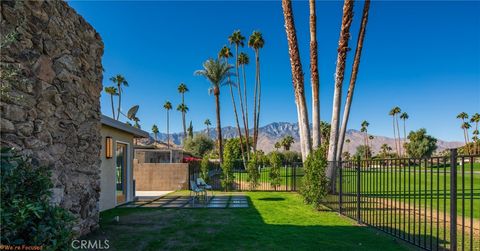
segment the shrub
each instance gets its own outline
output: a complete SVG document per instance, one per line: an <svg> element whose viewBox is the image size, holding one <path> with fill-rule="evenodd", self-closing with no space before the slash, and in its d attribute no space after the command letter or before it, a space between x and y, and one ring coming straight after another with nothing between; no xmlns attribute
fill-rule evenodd
<svg viewBox="0 0 480 251"><path fill-rule="evenodd" d="M197 134L192 138L189 137L185 139L184 145L184 149L189 152L198 157L202 157L207 153L213 149L214 145L214 141L203 134Z"/></svg>
<svg viewBox="0 0 480 251"><path fill-rule="evenodd" d="M291 163L300 162L302 161L301 154L297 152L293 151L283 151L284 161L291 164Z"/></svg>
<svg viewBox="0 0 480 251"><path fill-rule="evenodd" d="M281 184L280 172L280 168L282 165L282 155L277 152L273 152L269 154L270 160L269 158L271 167L269 175L271 186L277 191L277 187Z"/></svg>
<svg viewBox="0 0 480 251"><path fill-rule="evenodd" d="M0 208L1 220L1 245L29 245L42 246L46 249L51 250L64 250L68 249L73 236L72 228L74 223L74 218L72 214L66 210L58 206L54 206L50 204L51 192L52 184L50 178L50 174L47 168L32 166L26 159L19 156L10 148L1 148L1 204Z"/></svg>
<svg viewBox="0 0 480 251"><path fill-rule="evenodd" d="M258 169L261 164L264 155L260 152L254 152L256 153L251 153L249 163L248 161L247 168L247 180L250 184L250 189L253 190L259 185L259 180L260 174Z"/></svg>
<svg viewBox="0 0 480 251"><path fill-rule="evenodd" d="M210 168L210 164L209 157L210 156L206 155L202 158L200 165L200 175L203 180L207 183L209 182L209 175L208 175Z"/></svg>
<svg viewBox="0 0 480 251"><path fill-rule="evenodd" d="M306 204L310 204L318 208L323 198L326 196L328 187L328 180L325 174L325 171L327 167L327 161L325 156L326 148L323 146L318 149L308 156L304 164L304 170L303 185L301 186L300 193L303 197Z"/></svg>
<svg viewBox="0 0 480 251"><path fill-rule="evenodd" d="M224 147L223 156L223 162L221 166L222 170L221 182L222 186L227 191L231 189L234 183L234 179L233 170L235 164L236 158L236 149L235 144L227 143L229 142L228 140Z"/></svg>

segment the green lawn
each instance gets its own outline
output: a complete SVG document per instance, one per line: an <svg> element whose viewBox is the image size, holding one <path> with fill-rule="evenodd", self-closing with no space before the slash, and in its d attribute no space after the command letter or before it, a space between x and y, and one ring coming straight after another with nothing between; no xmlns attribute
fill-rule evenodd
<svg viewBox="0 0 480 251"><path fill-rule="evenodd" d="M111 247L115 250L245 250L398 250L405 250L412 248L386 235L378 232L370 228L356 225L353 221L330 211L318 211L303 204L301 197L297 193L277 192L247 192L250 204L250 208L212 209L169 209L147 208L130 208L114 209L101 213L100 229L86 237L91 240L108 239ZM115 216L121 216L118 223L113 220Z"/></svg>

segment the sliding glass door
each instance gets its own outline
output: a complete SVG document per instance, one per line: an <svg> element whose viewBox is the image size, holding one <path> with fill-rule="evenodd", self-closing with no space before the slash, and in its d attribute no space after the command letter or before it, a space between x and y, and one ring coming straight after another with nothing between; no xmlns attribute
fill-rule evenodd
<svg viewBox="0 0 480 251"><path fill-rule="evenodd" d="M118 143L117 141L116 148L116 199L117 205L126 201L127 191L127 177L128 155L128 144Z"/></svg>

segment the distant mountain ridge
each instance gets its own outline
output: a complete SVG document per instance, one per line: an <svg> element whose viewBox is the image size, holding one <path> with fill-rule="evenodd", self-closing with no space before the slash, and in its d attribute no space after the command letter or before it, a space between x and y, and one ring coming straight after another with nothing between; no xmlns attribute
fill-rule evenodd
<svg viewBox="0 0 480 251"><path fill-rule="evenodd" d="M290 135L295 139L295 143L292 146L291 150L296 151L300 151L299 138L299 130L298 123L280 122L274 122L259 128L259 132L258 149L269 152L274 150L274 144L285 136ZM346 134L346 139L350 139L350 143L344 143L344 150L354 154L358 146L363 144L364 136L361 132L353 129L349 129ZM394 139L386 136L373 135L374 139L371 143L374 154L379 153L381 145L386 144L390 145L394 150L395 147ZM451 142L438 139L437 146L437 151L442 151L446 149L459 147L464 144L461 142ZM227 139L237 137L237 131L236 127L229 126L221 128L223 137ZM170 141L179 146L183 137L183 133L174 133L170 135ZM163 133L158 133L158 140L163 141L167 141L167 134ZM215 128L210 128L210 137L215 138L216 134ZM194 133L207 133L207 129L199 131L195 131ZM153 138L153 134L151 134L152 140Z"/></svg>

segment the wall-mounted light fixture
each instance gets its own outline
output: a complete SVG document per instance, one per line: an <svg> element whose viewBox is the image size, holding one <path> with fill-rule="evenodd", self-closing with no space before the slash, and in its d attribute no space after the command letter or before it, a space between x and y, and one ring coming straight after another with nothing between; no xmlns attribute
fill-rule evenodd
<svg viewBox="0 0 480 251"><path fill-rule="evenodd" d="M113 141L111 137L106 137L105 148L106 150L105 155L106 153L106 158L108 159L113 157Z"/></svg>

